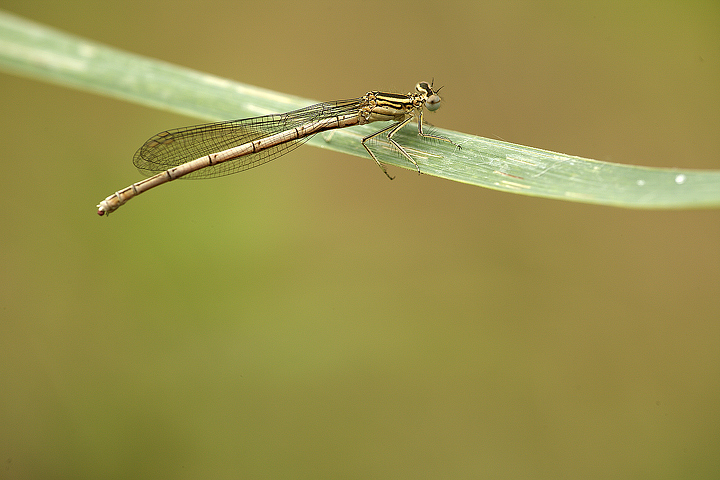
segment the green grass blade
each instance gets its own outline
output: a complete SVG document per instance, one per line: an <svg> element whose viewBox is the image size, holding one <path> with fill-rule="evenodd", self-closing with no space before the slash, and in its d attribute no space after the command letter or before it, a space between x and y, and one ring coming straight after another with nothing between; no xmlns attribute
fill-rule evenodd
<svg viewBox="0 0 720 480"><path fill-rule="evenodd" d="M396 138L413 153L423 173L474 185L525 195L631 208L692 208L720 206L720 171L682 170L625 165L597 161L440 129L433 129L434 133L451 139L463 147L458 149L444 142L425 141L407 127ZM160 61L132 54L58 31L0 11L0 69L16 74L106 95L211 121L240 118L289 111L316 102L238 83ZM368 158L358 140L379 128L375 124L338 131L312 139L310 144ZM405 159L382 142L376 142L373 147L379 159L386 164L414 169Z"/></svg>

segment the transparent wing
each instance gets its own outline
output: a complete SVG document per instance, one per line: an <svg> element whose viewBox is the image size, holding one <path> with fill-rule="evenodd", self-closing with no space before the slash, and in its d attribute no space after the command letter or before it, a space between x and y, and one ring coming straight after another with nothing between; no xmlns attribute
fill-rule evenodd
<svg viewBox="0 0 720 480"><path fill-rule="evenodd" d="M352 99L322 103L286 113L179 128L158 133L147 141L135 154L133 164L144 174L150 176L190 161L240 145L244 144L321 119L358 112L361 99ZM306 142L312 135L274 146L253 154L246 155L215 165L209 166L181 178L212 178L231 174L246 170L270 161L285 154Z"/></svg>

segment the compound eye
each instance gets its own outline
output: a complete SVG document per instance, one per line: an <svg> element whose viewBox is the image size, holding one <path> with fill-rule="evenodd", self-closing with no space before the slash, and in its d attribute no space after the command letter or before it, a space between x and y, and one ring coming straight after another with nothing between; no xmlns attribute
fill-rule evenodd
<svg viewBox="0 0 720 480"><path fill-rule="evenodd" d="M426 101L425 105L428 110L433 111L437 110L440 106L441 99L438 94L433 94L428 97Z"/></svg>
<svg viewBox="0 0 720 480"><path fill-rule="evenodd" d="M426 94L427 95L431 93L432 89L430 85L426 82L419 82L416 86L416 91L422 94Z"/></svg>

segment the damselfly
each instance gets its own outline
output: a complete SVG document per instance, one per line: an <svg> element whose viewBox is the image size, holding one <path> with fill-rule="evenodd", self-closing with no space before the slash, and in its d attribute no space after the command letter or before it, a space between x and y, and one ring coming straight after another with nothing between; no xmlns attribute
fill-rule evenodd
<svg viewBox="0 0 720 480"><path fill-rule="evenodd" d="M461 147L447 138L423 132L423 106L432 112L439 108L441 100L432 83L419 82L414 93L400 94L372 91L359 98L321 103L286 113L188 127L161 132L149 139L136 153L133 162L142 173L151 176L109 196L97 206L99 215L110 214L132 198L152 188L178 178L209 178L227 175L252 168L277 158L298 147L316 133L379 121L393 121L394 123L362 139L362 144L387 176L392 179L384 166L366 144L368 140L383 134L394 148L420 171L418 164L394 138L395 134L412 120L417 118L419 136L447 142Z"/></svg>

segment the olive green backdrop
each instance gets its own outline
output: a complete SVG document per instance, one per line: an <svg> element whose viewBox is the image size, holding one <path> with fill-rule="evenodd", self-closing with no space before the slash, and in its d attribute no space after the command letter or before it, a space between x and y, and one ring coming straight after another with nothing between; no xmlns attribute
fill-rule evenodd
<svg viewBox="0 0 720 480"><path fill-rule="evenodd" d="M260 168L216 180L175 182L135 199L109 218L97 218L94 205L109 194L141 178L130 162L136 149L157 131L198 122L194 119L3 74L0 78L2 167L0 179L0 478L255 479L372 479L720 478L720 211L634 211L509 195L391 168L397 179L390 183L372 161L307 147ZM605 161L686 168L720 168L720 7L717 2L422 2L242 2L97 2L0 1L0 8L109 45L244 82L321 101L353 97L372 89L407 92L421 79L443 85L444 106L430 120L438 126Z"/></svg>

